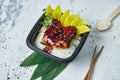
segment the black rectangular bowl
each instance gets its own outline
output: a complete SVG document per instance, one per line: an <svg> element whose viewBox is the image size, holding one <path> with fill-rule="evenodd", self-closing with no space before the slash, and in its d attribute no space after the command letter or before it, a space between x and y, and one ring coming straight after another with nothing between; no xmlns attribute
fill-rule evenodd
<svg viewBox="0 0 120 80"><path fill-rule="evenodd" d="M30 48L36 52L46 57L58 62L69 62L73 60L75 58L82 48L88 36L89 32L82 35L81 41L80 42L78 46L74 52L70 57L63 59L50 54L49 54L38 48L34 45L34 41L38 34L40 29L41 29L42 25L41 23L40 25L40 19L39 19L34 26L27 37L26 42L29 48Z"/></svg>

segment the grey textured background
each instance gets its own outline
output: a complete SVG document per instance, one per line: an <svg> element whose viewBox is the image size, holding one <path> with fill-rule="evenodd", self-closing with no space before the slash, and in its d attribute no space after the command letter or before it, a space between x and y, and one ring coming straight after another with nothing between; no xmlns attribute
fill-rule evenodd
<svg viewBox="0 0 120 80"><path fill-rule="evenodd" d="M120 80L120 65L119 60L120 53L119 55L120 49L120 14L113 22L113 23L112 27L108 30L104 32L98 32L95 28L95 24L97 20L105 18L118 6L120 6L120 0L0 0L0 80L29 80L36 66L31 67L27 68L23 68L19 67L20 63L29 55L33 52L33 51L29 49L26 45L26 38L31 29L40 16L43 8L50 4L54 9L56 5L60 4L63 11L67 9L70 9L72 13L80 13L81 17L87 20L91 26L91 32L85 44L80 53L73 62L71 62L69 66L54 80L83 80L84 77L89 67L90 61L95 44L97 44L100 48L104 43L105 47L103 53L96 64L93 71L92 80Z"/></svg>

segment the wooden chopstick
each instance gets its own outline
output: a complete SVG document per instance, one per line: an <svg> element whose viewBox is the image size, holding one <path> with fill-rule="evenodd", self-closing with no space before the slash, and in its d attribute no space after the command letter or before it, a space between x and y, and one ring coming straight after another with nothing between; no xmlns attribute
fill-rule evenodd
<svg viewBox="0 0 120 80"><path fill-rule="evenodd" d="M97 61L102 52L104 48L104 46L102 46L100 50L97 54L95 58L94 63Z"/></svg>
<svg viewBox="0 0 120 80"><path fill-rule="evenodd" d="M97 46L96 44L94 51L91 62L90 67L84 79L85 80L90 80L90 75L91 77L92 70L96 62L101 54L104 47L103 45L100 50L96 55L95 57L95 54Z"/></svg>
<svg viewBox="0 0 120 80"><path fill-rule="evenodd" d="M94 50L91 62L90 67L84 79L85 80L87 80L88 76L88 74L92 66L95 56L97 45L96 45L94 49Z"/></svg>
<svg viewBox="0 0 120 80"><path fill-rule="evenodd" d="M96 53L96 57L94 59L93 64L91 64L92 66L89 71L88 74L87 80L90 80L90 77L95 63L98 59L100 55L101 54L104 47L105 46L102 46L99 52L98 53L97 55Z"/></svg>
<svg viewBox="0 0 120 80"><path fill-rule="evenodd" d="M90 80L91 73L94 65L94 61L96 52L97 45L96 44L95 48L91 62L88 74L87 79L88 80Z"/></svg>

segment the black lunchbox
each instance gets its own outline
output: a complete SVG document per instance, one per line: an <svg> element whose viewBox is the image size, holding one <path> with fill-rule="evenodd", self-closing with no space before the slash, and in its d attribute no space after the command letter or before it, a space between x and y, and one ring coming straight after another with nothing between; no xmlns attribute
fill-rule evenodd
<svg viewBox="0 0 120 80"><path fill-rule="evenodd" d="M69 62L73 60L77 55L80 51L84 44L88 36L89 32L85 33L80 36L82 36L81 40L79 44L74 52L70 57L66 58L63 59L50 54L49 54L42 50L38 48L34 45L34 41L38 34L40 29L42 28L40 27L43 27L41 23L40 24L41 19L39 19L34 26L27 37L26 42L29 48L30 48L36 52L46 57L58 62Z"/></svg>

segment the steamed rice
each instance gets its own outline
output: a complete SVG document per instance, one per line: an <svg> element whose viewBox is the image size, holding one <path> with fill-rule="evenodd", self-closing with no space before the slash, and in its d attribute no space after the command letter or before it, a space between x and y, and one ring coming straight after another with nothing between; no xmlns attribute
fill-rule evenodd
<svg viewBox="0 0 120 80"><path fill-rule="evenodd" d="M65 49L59 49L55 47L54 48L50 54L60 58L67 58L71 56L74 52L80 42L81 37L77 37L71 41L70 46L69 48ZM46 27L42 27L39 32L39 33L34 42L34 45L38 48L42 50L45 48L45 45L41 44L40 42L42 39L44 35L45 30L46 32Z"/></svg>

